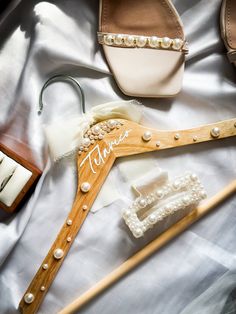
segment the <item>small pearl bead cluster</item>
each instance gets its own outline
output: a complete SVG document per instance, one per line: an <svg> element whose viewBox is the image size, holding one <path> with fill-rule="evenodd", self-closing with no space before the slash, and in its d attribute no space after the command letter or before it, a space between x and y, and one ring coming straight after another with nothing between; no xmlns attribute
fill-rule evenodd
<svg viewBox="0 0 236 314"><path fill-rule="evenodd" d="M131 35L125 34L99 33L98 36L99 43L111 46L131 47L144 48L144 47L148 48L165 49L169 49L178 51L182 51L184 47L184 42L182 39L178 38L172 39L168 37L164 37L162 38L155 36L149 36Z"/></svg>
<svg viewBox="0 0 236 314"><path fill-rule="evenodd" d="M180 177L176 178L172 181L165 184L158 189L154 191L146 197L142 196L138 197L129 208L123 211L123 218L136 239L143 236L146 231L154 226L158 222L173 214L178 211L188 208L190 209L197 205L202 199L206 198L206 193L196 174L192 173L188 173ZM149 215L145 219L141 220L138 217L137 213L142 209L142 214L145 207L149 211L153 209ZM167 200L169 196L171 199Z"/></svg>
<svg viewBox="0 0 236 314"><path fill-rule="evenodd" d="M123 126L123 122L111 119L112 120L108 120L95 125L88 130L84 135L84 138L82 144L79 148L78 154L80 155L84 152L87 152L89 148L89 146L94 144L96 140L101 140L103 139L105 134L110 132L115 129L119 129L122 124Z"/></svg>

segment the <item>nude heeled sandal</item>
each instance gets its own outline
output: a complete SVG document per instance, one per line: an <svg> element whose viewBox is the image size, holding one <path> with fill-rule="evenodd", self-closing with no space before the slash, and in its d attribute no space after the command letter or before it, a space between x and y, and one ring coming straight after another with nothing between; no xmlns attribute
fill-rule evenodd
<svg viewBox="0 0 236 314"><path fill-rule="evenodd" d="M236 67L236 1L234 0L223 0L221 10L221 16L220 20L221 30L221 35L225 45L228 51L227 54L229 61L235 65Z"/></svg>
<svg viewBox="0 0 236 314"><path fill-rule="evenodd" d="M174 96L181 90L185 59L185 55L188 51L183 30L183 26L179 16L172 3L168 0L159 1L149 0L142 1L120 0L116 1L108 0L102 0L100 3L100 13L98 39L99 43L102 44L107 61L118 85L124 94L131 96L142 97L163 97Z"/></svg>

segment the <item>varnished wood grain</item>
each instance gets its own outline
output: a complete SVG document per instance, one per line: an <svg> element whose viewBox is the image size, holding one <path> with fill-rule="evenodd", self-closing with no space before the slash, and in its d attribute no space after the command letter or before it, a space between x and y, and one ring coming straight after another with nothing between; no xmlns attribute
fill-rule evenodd
<svg viewBox="0 0 236 314"><path fill-rule="evenodd" d="M105 164L95 167L96 174L95 174L88 170L87 163L80 167L80 164L86 154L84 152L78 159L78 167L79 171L78 175L79 179L78 191L72 208L56 239L42 263L33 280L26 291L34 294L35 298L34 302L30 304L25 303L24 299L21 300L19 307L22 313L32 314L36 312L42 301L69 250L69 249L82 225L94 201L114 162L115 158L114 154L112 152L108 157ZM63 259L57 260L53 257L53 253L56 248L61 248L64 252ZM81 191L80 187L83 182L89 182L92 188L89 192L85 193ZM106 142L100 141L99 144L101 149L106 146ZM65 222L69 219L72 220L72 225L68 226ZM43 269L43 264L48 264L48 270ZM88 206L87 210L83 211L83 205ZM39 291L42 286L46 287L44 291ZM71 237L71 242L67 242L67 237ZM96 153L92 156L97 157ZM93 147L91 145L90 151Z"/></svg>

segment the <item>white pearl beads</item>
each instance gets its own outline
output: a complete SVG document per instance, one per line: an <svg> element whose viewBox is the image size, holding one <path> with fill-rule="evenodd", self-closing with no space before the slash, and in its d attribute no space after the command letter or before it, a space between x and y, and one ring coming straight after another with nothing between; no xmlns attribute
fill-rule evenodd
<svg viewBox="0 0 236 314"><path fill-rule="evenodd" d="M40 290L43 291L45 291L46 287L45 289L45 286L41 286Z"/></svg>
<svg viewBox="0 0 236 314"><path fill-rule="evenodd" d="M138 201L138 203L140 208L144 208L147 204L146 200L142 198Z"/></svg>
<svg viewBox="0 0 236 314"><path fill-rule="evenodd" d="M134 230L134 234L136 238L138 238L143 235L143 232L141 228L137 228Z"/></svg>
<svg viewBox="0 0 236 314"><path fill-rule="evenodd" d="M121 45L123 42L123 36L120 34L119 34L115 36L114 41L116 45Z"/></svg>
<svg viewBox="0 0 236 314"><path fill-rule="evenodd" d="M109 120L108 123L109 128L114 129L116 126L117 122L114 120Z"/></svg>
<svg viewBox="0 0 236 314"><path fill-rule="evenodd" d="M112 45L113 43L113 39L114 37L112 35L108 35L104 37L104 43L107 45Z"/></svg>
<svg viewBox="0 0 236 314"><path fill-rule="evenodd" d="M124 41L126 45L126 46L130 47L134 45L134 38L135 40L134 36L130 35L128 36L126 36L124 40Z"/></svg>
<svg viewBox="0 0 236 314"><path fill-rule="evenodd" d="M178 190L180 186L180 182L181 181L177 180L175 182L174 180L173 187L175 190Z"/></svg>
<svg viewBox="0 0 236 314"><path fill-rule="evenodd" d="M185 205L189 204L189 200L190 201L188 196L184 196L183 198L183 202Z"/></svg>
<svg viewBox="0 0 236 314"><path fill-rule="evenodd" d="M72 220L70 219L68 219L66 223L69 227L70 226L72 225Z"/></svg>
<svg viewBox="0 0 236 314"><path fill-rule="evenodd" d="M123 216L126 218L130 217L131 213L131 211L130 210L126 210L123 212Z"/></svg>
<svg viewBox="0 0 236 314"><path fill-rule="evenodd" d="M100 128L97 124L96 126L94 126L92 130L93 134L98 135L99 134L101 129Z"/></svg>
<svg viewBox="0 0 236 314"><path fill-rule="evenodd" d="M181 39L177 38L173 40L172 45L172 46L174 50L178 50L182 48L183 42Z"/></svg>
<svg viewBox="0 0 236 314"><path fill-rule="evenodd" d="M98 33L98 37L99 43L111 46L111 45L121 47L125 46L126 47L148 48L161 49L169 49L177 51L183 51L187 52L188 51L187 47L187 43L185 42L180 38L176 38L172 39L168 37L166 37L160 38L154 35L152 36L137 35L129 34L114 34Z"/></svg>
<svg viewBox="0 0 236 314"><path fill-rule="evenodd" d="M89 138L84 138L83 141L83 145L86 147L88 147L90 144L91 143Z"/></svg>
<svg viewBox="0 0 236 314"><path fill-rule="evenodd" d="M90 190L91 186L89 182L83 182L81 185L81 191L85 193L86 193Z"/></svg>
<svg viewBox="0 0 236 314"><path fill-rule="evenodd" d="M156 194L158 199L161 199L163 196L163 191L161 190L157 190Z"/></svg>
<svg viewBox="0 0 236 314"><path fill-rule="evenodd" d="M212 137L214 138L218 138L220 135L220 129L217 127L213 127L215 128L212 128L211 132L210 132Z"/></svg>
<svg viewBox="0 0 236 314"><path fill-rule="evenodd" d="M194 181L196 181L198 179L197 175L193 173L193 174L190 175L190 178Z"/></svg>
<svg viewBox="0 0 236 314"><path fill-rule="evenodd" d="M202 199L205 199L207 196L206 192L204 190L200 192L200 195Z"/></svg>
<svg viewBox="0 0 236 314"><path fill-rule="evenodd" d="M30 304L34 301L34 295L31 293L27 293L26 295L25 293L24 299L25 303Z"/></svg>
<svg viewBox="0 0 236 314"><path fill-rule="evenodd" d="M54 258L58 260L62 258L64 254L64 251L62 249L58 248L56 249L55 249L53 254Z"/></svg>
<svg viewBox="0 0 236 314"><path fill-rule="evenodd" d="M159 222L163 221L165 219L171 219L171 217L175 212L185 210L186 214L192 210L200 201L206 197L206 193L199 180L196 174L192 173L188 173L170 181L166 180L161 183L156 191L155 187L150 192L150 194L141 196L136 199L129 208L123 211L123 217L126 223L136 239L140 237L149 229ZM139 215L145 218L140 221Z"/></svg>
<svg viewBox="0 0 236 314"><path fill-rule="evenodd" d="M44 263L46 264L43 264L42 268L45 270L49 269L48 268L48 264Z"/></svg>
<svg viewBox="0 0 236 314"><path fill-rule="evenodd" d="M169 48L171 44L171 39L167 37L163 37L165 38L162 38L161 43L162 48Z"/></svg>
<svg viewBox="0 0 236 314"><path fill-rule="evenodd" d="M149 131L145 131L142 137L143 140L147 142L148 141L150 141L152 137L152 133Z"/></svg>
<svg viewBox="0 0 236 314"><path fill-rule="evenodd" d="M149 219L148 219L151 224L155 224L157 220L157 218L155 214L151 214L149 217Z"/></svg>
<svg viewBox="0 0 236 314"><path fill-rule="evenodd" d="M174 137L175 140L179 140L180 138L180 134L178 133L177 132L174 136Z"/></svg>
<svg viewBox="0 0 236 314"><path fill-rule="evenodd" d="M140 48L145 46L147 42L147 41L146 37L142 36L138 36L140 37L137 37L136 42L137 47L141 47Z"/></svg>
<svg viewBox="0 0 236 314"><path fill-rule="evenodd" d="M159 45L159 41L158 37L154 36L152 36L151 38L150 36L149 42L149 46L153 48L157 48Z"/></svg>
<svg viewBox="0 0 236 314"><path fill-rule="evenodd" d="M82 140L82 144L79 148L78 154L81 155L83 153L88 151L90 146L94 144L96 140L101 140L103 139L105 134L111 132L113 129L118 128L122 125L122 122L116 120L110 119L112 120L105 121L95 125L88 130L84 135L83 142Z"/></svg>
<svg viewBox="0 0 236 314"><path fill-rule="evenodd" d="M82 207L83 211L85 211L89 208L88 207L87 205L83 205Z"/></svg>

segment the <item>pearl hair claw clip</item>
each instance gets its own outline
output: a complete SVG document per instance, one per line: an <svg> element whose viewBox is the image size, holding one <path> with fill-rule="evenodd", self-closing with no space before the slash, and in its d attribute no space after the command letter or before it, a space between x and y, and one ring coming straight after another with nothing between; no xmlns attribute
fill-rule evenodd
<svg viewBox="0 0 236 314"><path fill-rule="evenodd" d="M163 231L163 225L166 230L171 225L182 218L195 208L202 199L206 198L206 193L196 174L190 172L180 176L172 180L168 180L168 175L164 172L157 176L153 185L153 175L148 173L145 177L151 177L151 180L145 184L145 189L143 189L144 194L140 194L128 209L123 210L123 218L135 238L142 237L148 229L155 227L158 234L158 225L160 230ZM148 189L150 193L145 193Z"/></svg>

